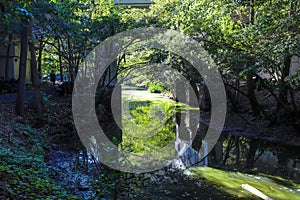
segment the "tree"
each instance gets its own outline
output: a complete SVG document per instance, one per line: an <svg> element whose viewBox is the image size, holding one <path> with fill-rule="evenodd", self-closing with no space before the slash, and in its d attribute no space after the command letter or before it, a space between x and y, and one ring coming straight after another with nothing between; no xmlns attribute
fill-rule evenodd
<svg viewBox="0 0 300 200"><path fill-rule="evenodd" d="M158 1L151 8L148 21L159 26L176 29L192 37L203 44L204 48L208 51L215 60L223 77L224 81L227 86L227 91L233 105L237 103L234 96L230 94L230 88L243 95L247 96L252 107L254 114L260 114L274 122L274 111L267 112L262 104L257 98L257 89L261 88L269 92L269 94L277 103L277 113L281 110L281 119L285 119L284 115L293 115L295 109L290 109L291 103L288 99L288 94L291 89L291 78L289 75L290 58L294 55L299 55L299 26L299 3L291 0L279 1L213 1L209 0L195 1L189 1L166 0L162 1ZM239 80L247 80L247 93L239 89ZM277 95L275 90L279 90Z"/></svg>
<svg viewBox="0 0 300 200"><path fill-rule="evenodd" d="M29 31L31 34L31 39L29 43L29 48L31 55L31 61L30 65L31 65L32 80L34 91L34 97L35 95L34 102L37 113L42 113L43 109L41 94L40 89L40 84L39 73L37 67L36 55L35 48L33 41L33 37L31 28L30 27Z"/></svg>
<svg viewBox="0 0 300 200"><path fill-rule="evenodd" d="M21 116L25 115L24 114L25 102L25 93L26 69L27 63L28 43L28 21L26 18L22 18L22 20L21 21L24 27L21 33L21 44L20 61L19 72L18 87L16 105L16 113Z"/></svg>
<svg viewBox="0 0 300 200"><path fill-rule="evenodd" d="M26 72L27 62L28 48L30 49L31 54L31 66L32 78L34 89L35 101L35 105L37 112L42 113L42 108L39 79L36 65L36 61L35 48L33 42L33 32L32 34L33 21L35 14L39 12L39 5L34 2L30 1L19 1L15 2L6 3L5 6L9 9L5 9L9 12L6 13L8 30L10 37L10 41L20 36L20 43L21 47L20 56L19 77L18 82L18 87L16 105L16 113L21 116L25 115L24 114L25 100L25 90ZM13 27L17 25L18 28ZM30 44L28 47L28 42Z"/></svg>

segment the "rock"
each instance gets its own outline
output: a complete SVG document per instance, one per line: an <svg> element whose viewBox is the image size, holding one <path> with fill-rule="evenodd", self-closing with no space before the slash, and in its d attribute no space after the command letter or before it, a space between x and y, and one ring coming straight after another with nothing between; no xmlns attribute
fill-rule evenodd
<svg viewBox="0 0 300 200"><path fill-rule="evenodd" d="M178 182L176 178L174 178L173 182L176 186L178 183Z"/></svg>
<svg viewBox="0 0 300 200"><path fill-rule="evenodd" d="M167 195L171 194L171 192L167 190L164 190L164 193Z"/></svg>
<svg viewBox="0 0 300 200"><path fill-rule="evenodd" d="M81 183L78 187L79 190L85 190L83 191L89 190L89 186L85 185L81 185Z"/></svg>
<svg viewBox="0 0 300 200"><path fill-rule="evenodd" d="M25 131L23 131L23 135L26 137L30 137L31 136L29 132Z"/></svg>

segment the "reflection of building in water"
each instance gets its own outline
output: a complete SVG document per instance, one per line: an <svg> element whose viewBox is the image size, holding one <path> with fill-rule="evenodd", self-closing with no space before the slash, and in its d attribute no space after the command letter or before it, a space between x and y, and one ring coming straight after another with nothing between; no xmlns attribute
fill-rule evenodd
<svg viewBox="0 0 300 200"><path fill-rule="evenodd" d="M176 132L175 149L177 154L177 158L173 165L174 167L181 168L185 168L192 165L207 165L207 156L201 163L203 155L200 155L197 148L193 149L193 141L197 133L197 130L199 126L199 117L200 113L199 109L186 109L186 110L176 113ZM199 107L198 99L194 91L188 82L181 82L176 84L176 97L178 101L190 106L197 108ZM204 155L207 154L208 146L205 141L203 146L204 150ZM202 137L200 142L202 145Z"/></svg>

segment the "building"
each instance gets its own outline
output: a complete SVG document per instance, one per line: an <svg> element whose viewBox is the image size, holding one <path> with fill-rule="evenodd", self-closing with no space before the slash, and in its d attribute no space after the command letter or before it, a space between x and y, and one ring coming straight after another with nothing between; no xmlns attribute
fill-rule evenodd
<svg viewBox="0 0 300 200"><path fill-rule="evenodd" d="M15 41L11 44L7 45L0 44L0 79L3 80L3 79L8 80L13 78L17 80L19 77L20 54L20 43L19 41ZM31 81L31 77L30 58L30 51L28 51L27 59L26 80L27 81Z"/></svg>

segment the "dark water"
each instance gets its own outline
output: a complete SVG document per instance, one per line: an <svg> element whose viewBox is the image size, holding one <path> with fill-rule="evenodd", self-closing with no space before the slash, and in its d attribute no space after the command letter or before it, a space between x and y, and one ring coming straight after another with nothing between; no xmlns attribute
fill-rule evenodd
<svg viewBox="0 0 300 200"><path fill-rule="evenodd" d="M65 186L65 188L68 192L81 197L84 199L90 199L95 192L91 185L92 177L98 175L98 169L96 164L90 154L89 154L81 143L79 137L75 135L71 136L66 137L66 136L58 138L53 141L57 146L57 150L51 150L48 155L48 164L51 172L54 173L54 179L58 182Z"/></svg>
<svg viewBox="0 0 300 200"><path fill-rule="evenodd" d="M61 138L56 141L59 147L57 151L51 151L49 158L49 165L62 171L63 175L56 176L57 181L63 182L67 187L69 191L85 199L210 199L235 199L223 191L219 190L217 186L203 180L192 179L183 173L183 170L195 166L209 166L225 170L239 171L256 174L262 173L280 177L300 184L300 146L284 145L263 140L258 138L254 139L246 136L239 136L234 131L223 133L216 144L212 148L205 140L205 125L199 123L198 110L192 109L176 104L164 101L151 100L127 101L127 111L122 111L128 116L123 116L123 136L122 145L124 150L136 152L145 151L150 151L153 147L172 142L177 155L172 164L160 170L142 174L134 174L118 172L108 169L99 163L89 154L81 143L78 137L70 138ZM121 131L111 119L107 118L101 122L108 135L115 131ZM158 134L147 139L140 139L136 136L140 133L145 133L145 130L156 130ZM136 139L132 139L128 132L135 134ZM159 130L155 128L159 123ZM203 152L197 154L201 148ZM210 149L208 156L204 157Z"/></svg>
<svg viewBox="0 0 300 200"><path fill-rule="evenodd" d="M214 148L209 155L206 161L208 165L222 169L226 169L242 171L256 174L261 173L280 176L295 182L299 182L299 148L288 146L290 147L274 144L267 144L263 141L252 141L244 137L225 136L221 140L223 143L222 153L218 148ZM234 199L234 198L217 189L218 187L202 180L194 180L184 174L182 170L170 166L154 172L139 175L135 174L123 173L119 181L121 185L116 191L113 186L107 194L107 199L113 199L115 195L120 199L210 199ZM59 141L64 144L64 148L51 153L49 164L63 172L63 175L56 176L57 181L64 183L70 192L82 197L84 199L96 199L95 194L95 177L108 176L108 173L104 171L103 165L99 170L99 164L95 163L90 154L80 145L76 144L76 138L67 138ZM240 152L238 156L237 144L230 146L230 140L238 141ZM254 157L250 156L250 150L255 143L255 152ZM199 165L205 165L204 160ZM108 194L109 193L117 193L115 194Z"/></svg>
<svg viewBox="0 0 300 200"><path fill-rule="evenodd" d="M54 175L56 180L64 185L67 191L84 199L159 199L235 199L224 192L217 190L217 187L201 180L197 181L193 180L182 172L184 171L169 166L153 172L139 174L125 173L120 173L116 175L114 170L108 171L106 167L98 163L96 163L89 153L84 149L82 145L78 144L78 138L74 137L69 137L65 138L60 138L57 144L62 146L61 150L52 151L49 156L49 167L56 169L52 171L60 171L60 173ZM96 193L99 189L103 191L100 195Z"/></svg>
<svg viewBox="0 0 300 200"><path fill-rule="evenodd" d="M230 134L228 135L223 135L219 140L216 147L212 151L209 155L209 165L214 167L257 173L263 173L275 176L280 176L293 181L300 184L300 148L297 146L290 146L274 143L267 142L263 140L256 139L252 139L245 137L235 136Z"/></svg>

